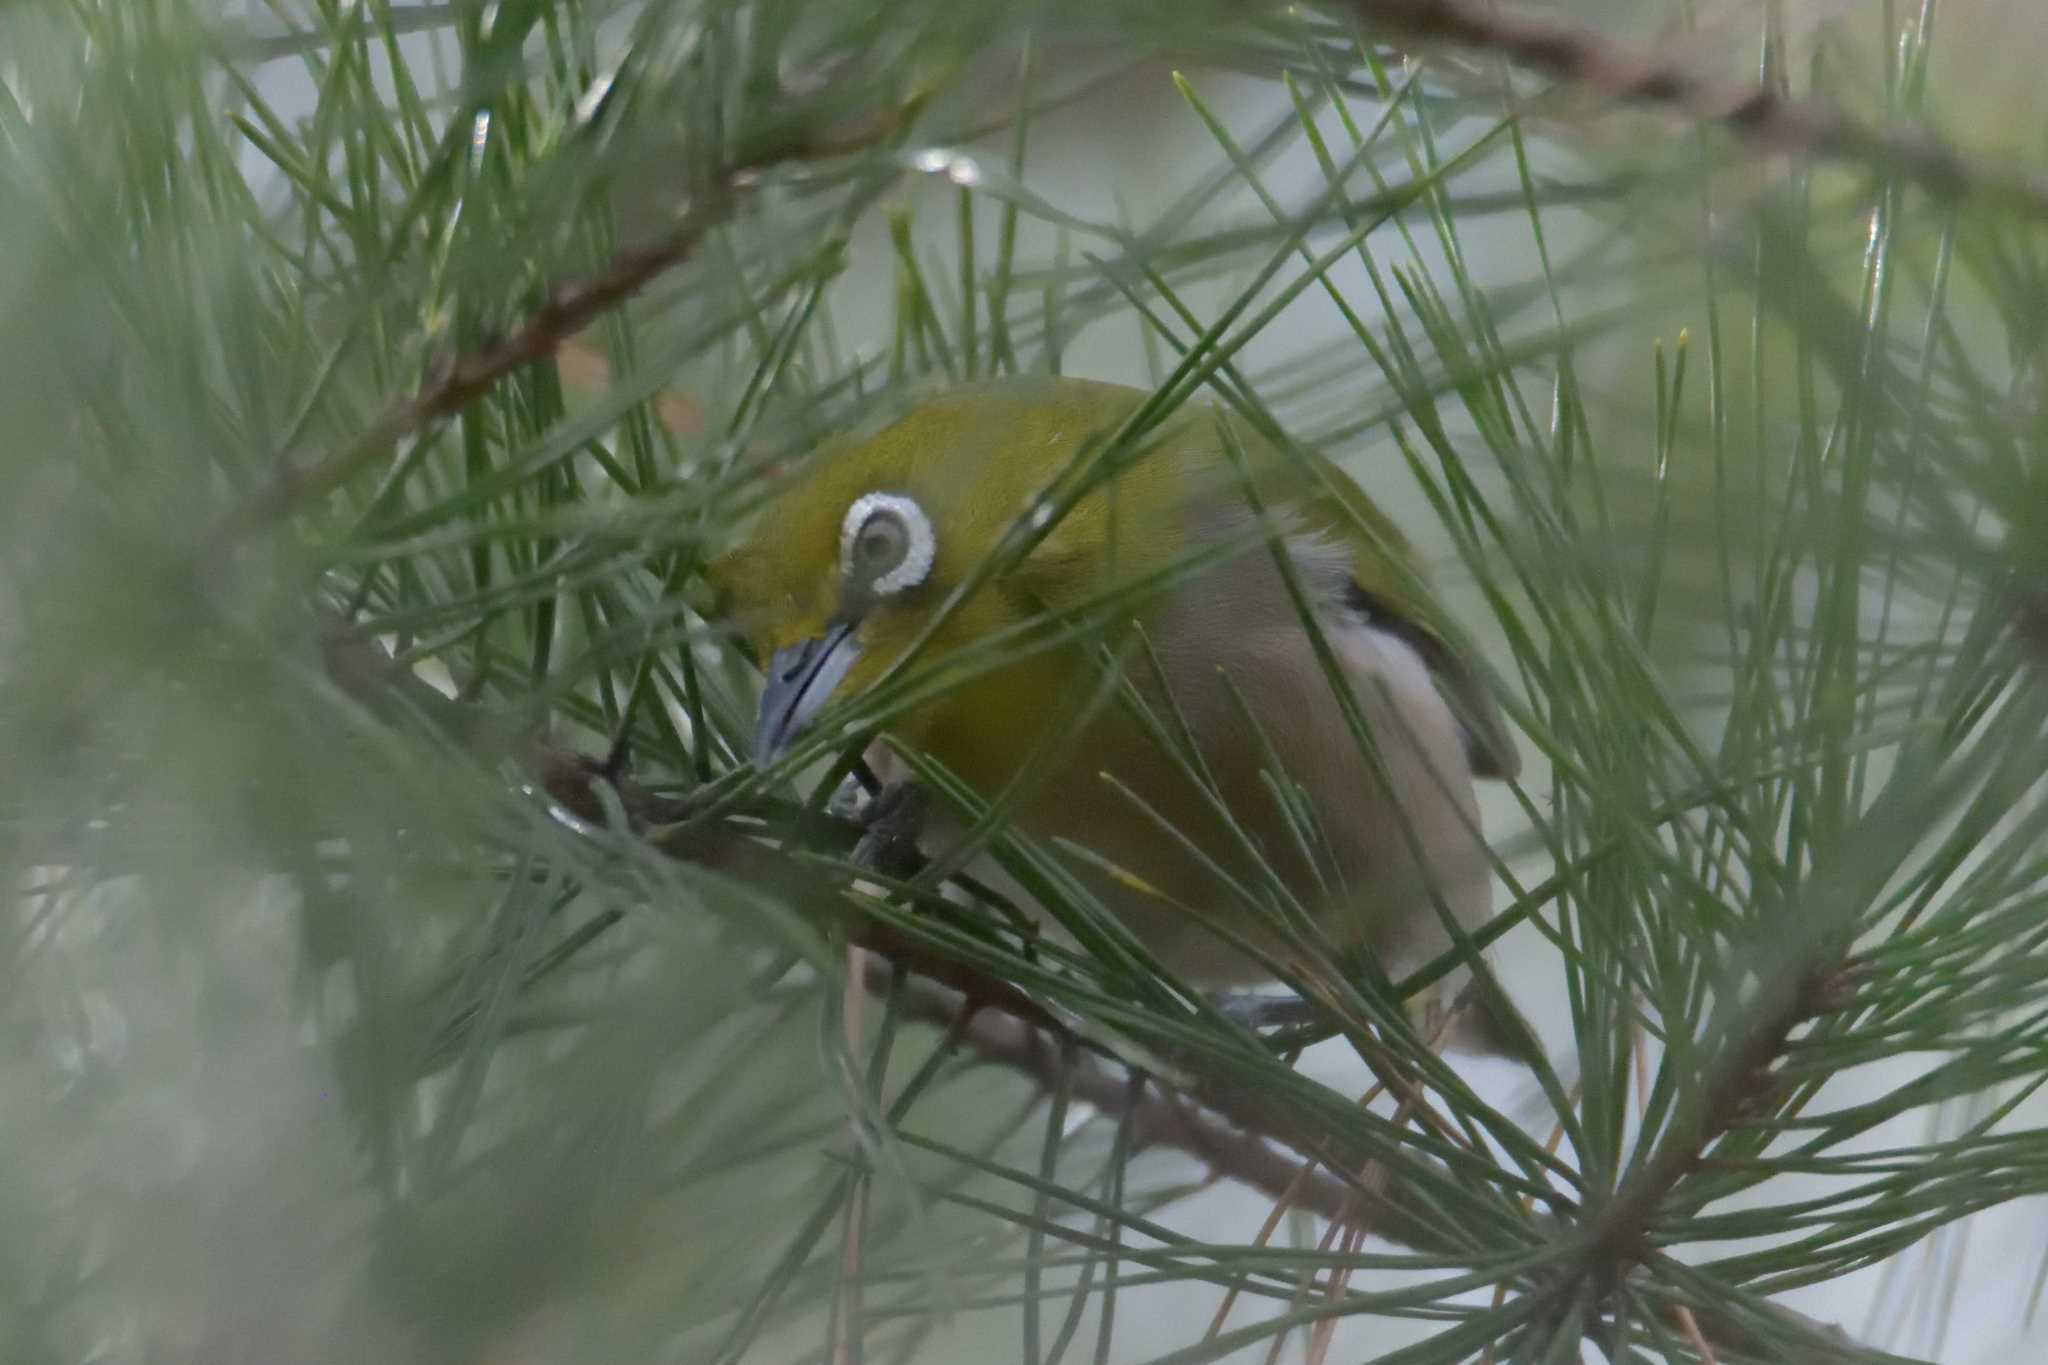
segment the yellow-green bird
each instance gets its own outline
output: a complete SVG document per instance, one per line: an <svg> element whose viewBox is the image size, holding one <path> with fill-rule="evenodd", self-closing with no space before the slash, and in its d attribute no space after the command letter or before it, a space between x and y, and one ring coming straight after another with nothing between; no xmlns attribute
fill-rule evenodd
<svg viewBox="0 0 2048 1365"><path fill-rule="evenodd" d="M863 694L917 647L913 668L959 660L960 685L929 691L887 720L886 731L1006 806L1021 829L1091 850L1073 866L1159 960L1200 987L1242 986L1271 975L1253 956L1203 925L1212 916L1291 964L1330 957L1302 951L1280 906L1306 908L1329 948L1371 947L1395 977L1449 946L1439 907L1467 927L1487 918L1491 886L1473 791L1475 777L1512 777L1519 758L1487 689L1447 639L1408 542L1357 486L1327 459L1278 448L1208 403L1188 403L1143 438L1105 445L1148 396L1132 388L1068 378L1002 380L948 389L879 430L819 455L711 570L726 614L767 667L756 741L759 761L772 761L834 701ZM1055 520L1054 482L1104 454L1111 462ZM1037 637L1054 641L988 668L993 643L1028 640L1032 621L1062 623ZM1371 741L1361 747L1334 680L1348 688ZM1119 660L1127 692L1104 687L1107 659ZM1328 650L1321 657L1298 602L1312 613ZM1103 629L1079 638L1069 626L1093 618ZM1007 536L1012 553L982 567Z"/></svg>

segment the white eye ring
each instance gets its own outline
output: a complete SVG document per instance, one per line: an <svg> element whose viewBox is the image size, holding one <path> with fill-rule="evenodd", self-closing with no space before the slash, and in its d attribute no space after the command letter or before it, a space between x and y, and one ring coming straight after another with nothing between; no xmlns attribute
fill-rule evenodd
<svg viewBox="0 0 2048 1365"><path fill-rule="evenodd" d="M924 582L933 567L936 553L935 537L930 521L915 501L903 495L877 492L861 496L850 505L841 524L841 572L848 583L857 579L855 556L860 535L874 515L885 513L891 515L902 525L906 540L903 556L890 570L865 583L866 590L884 598L914 588Z"/></svg>

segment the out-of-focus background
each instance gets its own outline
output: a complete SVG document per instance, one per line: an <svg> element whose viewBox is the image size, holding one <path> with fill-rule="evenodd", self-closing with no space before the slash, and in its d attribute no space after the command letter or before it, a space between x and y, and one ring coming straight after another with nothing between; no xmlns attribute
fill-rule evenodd
<svg viewBox="0 0 2048 1365"><path fill-rule="evenodd" d="M1482 44L1382 42L1367 5L1176 17L1151 6L624 3L19 3L0 16L0 421L7 433L0 517L0 866L9 899L0 1018L0 1357L9 1360L1492 1360L1443 1338L1501 1302L1445 1260L1366 1240L1349 1311L1256 1329L1327 1295L1314 1219L1295 1212L1260 1236L1275 1202L1183 1152L1124 1153L1116 1119L992 1066L945 1072L899 1133L884 1114L938 1034L846 1000L844 941L778 887L694 868L552 804L525 759L537 734L592 753L630 731L637 776L678 793L736 766L753 684L690 590L752 464L799 451L891 385L1012 366L1157 385L1210 322L1257 315L1232 363L1295 437L1331 451L1409 530L1506 689L1543 725L1518 788L1486 791L1486 824L1515 888L1566 885L1495 952L1567 1080L1601 1010L1559 988L1567 958L1671 1018L1736 1015L1751 978L1700 967L1845 886L1885 833L1900 847L1853 923L1869 1007L1804 1054L1671 1204L1634 1335L1554 1345L1556 1359L1786 1359L1770 1342L1668 1307L1739 1287L1846 1333L1848 1359L2026 1360L2043 1350L2039 1052L2040 772L1998 772L1940 808L1900 805L2041 685L2020 663L1994 676L1987 614L2048 562L2039 507L2042 98L2034 72L2048 18L2025 0L1522 5L1513 12L1653 64L1812 98L1869 126L1929 129L1968 166L1931 184L1891 151L1746 141L1685 103L1613 105L1596 83L1528 74ZM695 212L717 221L571 345L428 414L404 406L639 243L671 239ZM1683 1071L1657 1039L1603 1037L1612 1151L1683 1109ZM1544 1142L1555 1118L1533 1081L1505 1063L1459 1061L1478 1094ZM1648 833L1654 804L1717 781L1772 790L1701 801L1696 839ZM1372 1078L1334 1039L1299 1070L1351 1098ZM348 682L395 655L411 690L377 704ZM1498 1359L1539 1358L1526 1331Z"/></svg>

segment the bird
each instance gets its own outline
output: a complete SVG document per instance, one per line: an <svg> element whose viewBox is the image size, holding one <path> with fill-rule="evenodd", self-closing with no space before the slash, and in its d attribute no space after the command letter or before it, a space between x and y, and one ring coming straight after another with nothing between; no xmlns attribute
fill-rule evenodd
<svg viewBox="0 0 2048 1365"><path fill-rule="evenodd" d="M1154 423L1149 391L1076 377L1030 376L952 384L822 444L708 566L718 612L763 665L754 758L771 764L842 704L878 699L889 744L921 752L1054 849L1157 962L1204 991L1230 992L1272 979L1270 959L1294 967L1363 949L1396 979L1452 946L1444 916L1469 929L1489 917L1492 883L1474 781L1515 777L1519 751L1471 651L1459 644L1402 529L1330 458L1262 433L1228 406L1190 399ZM1452 1046L1510 1054L1494 1026L1456 1030ZM965 827L957 819L923 837L941 849Z"/></svg>

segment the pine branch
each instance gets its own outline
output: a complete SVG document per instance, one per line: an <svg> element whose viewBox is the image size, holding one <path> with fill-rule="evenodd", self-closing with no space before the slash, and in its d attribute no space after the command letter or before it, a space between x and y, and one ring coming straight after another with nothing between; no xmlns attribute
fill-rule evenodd
<svg viewBox="0 0 2048 1365"><path fill-rule="evenodd" d="M863 987L893 1003L901 1019L939 1027L947 1047L1029 1079L1045 1094L1063 1092L1130 1126L1132 1150L1167 1149L1194 1157L1216 1174L1337 1225L1439 1257L1469 1254L1428 1206L1408 1199L1408 1182L1374 1178L1375 1162L1362 1152L1334 1150L1336 1135L1301 1121L1281 1096L1251 1091L1186 1050L1166 1050L1177 1076L1149 1074L1085 1036L1013 983L933 949L885 921L865 916L817 882L810 903L830 899L851 943L869 953ZM530 737L515 747L539 787L566 816L600 829L623 815L630 830L665 855L757 882L788 881L793 867L747 831L695 824L696 804L643 786L612 764ZM380 715L406 708L474 748L495 731L475 703L450 700L399 666L361 629L336 625L322 637L326 675L340 690ZM1524 1288L1564 1300L1580 1274L1598 1273L1618 1283L1644 1256L1640 1225L1692 1160L1660 1152L1587 1231L1557 1245L1579 1269ZM1831 997L1828 986L1809 975L1779 1010L1765 1012L1728 1050L1691 1141L1668 1148L1694 1154L1741 1116L1793 1027ZM1869 1360L1839 1329L1776 1305L1765 1305L1764 1316L1801 1339L1815 1362ZM1759 1348L1758 1324L1738 1315L1698 1310L1699 1326L1714 1345ZM443 1037L433 1051L443 1054L454 1040ZM1589 1319L1589 1336L1605 1330Z"/></svg>
<svg viewBox="0 0 2048 1365"><path fill-rule="evenodd" d="M1359 1169L1369 1158L1327 1150L1331 1136L1292 1119L1286 1107L1209 1072L1200 1059L1181 1053L1166 1060L1187 1074L1181 1079L1151 1077L1133 1093L1132 1068L1009 981L934 950L886 921L864 916L841 897L833 900L849 939L884 963L868 983L886 998L890 974L900 970L913 978L900 995L909 1018L949 1028L980 1060L1024 1074L1050 1089L1065 1069L1072 1094L1110 1113L1132 1115L1140 1145L1174 1148L1203 1160L1222 1174L1279 1198L1286 1191L1305 1209L1423 1250L1448 1251L1440 1228L1361 1183L1329 1172ZM561 813L598 830L622 815L629 830L667 856L763 885L806 878L806 899L815 904L831 889L740 828L693 823L694 803L647 787L603 761L530 737L507 746ZM479 754L507 739L473 703L449 699L394 663L365 631L337 625L322 636L325 672L336 687L380 716L407 709ZM1299 1155L1287 1156L1272 1144L1291 1146Z"/></svg>
<svg viewBox="0 0 2048 1365"><path fill-rule="evenodd" d="M1794 1027L1839 1005L1844 970L1839 952L1823 940L1809 945L1809 957L1802 969L1773 976L1771 998L1751 1002L1744 1010L1745 1025L1721 1047L1690 1122L1675 1125L1641 1168L1628 1178L1591 1225L1592 1244L1587 1263L1611 1278L1638 1262L1647 1251L1647 1229L1665 1197L1703 1158L1708 1148L1746 1115L1753 1114L1774 1086L1769 1071L1782 1055Z"/></svg>
<svg viewBox="0 0 2048 1365"><path fill-rule="evenodd" d="M1877 127L1826 103L1794 97L1760 85L1715 78L1675 60L1620 44L1590 30L1463 0L1327 0L1328 7L1347 11L1376 28L1414 41L1447 43L1500 55L1519 65L1618 102L1663 108L1722 128L1761 152L1858 163L1906 177L1942 200L1984 197L2038 216L2048 216L2048 176L1996 172L1969 159L1923 125L1900 122Z"/></svg>
<svg viewBox="0 0 2048 1365"><path fill-rule="evenodd" d="M1442 1234L1398 1200L1336 1175L1318 1160L1284 1152L1276 1137L1207 1107L1171 1080L1150 1076L1100 1052L1056 1020L1046 1025L960 989L912 976L893 997L902 1018L947 1029L949 1039L979 1060L1030 1078L1048 1095L1064 1087L1071 1097L1132 1125L1132 1151L1163 1147L1196 1157L1217 1173L1338 1224L1386 1237L1400 1245L1442 1250ZM895 974L914 970L892 954L878 953L867 975L866 987L879 998L888 998Z"/></svg>
<svg viewBox="0 0 2048 1365"><path fill-rule="evenodd" d="M767 171L777 166L844 156L886 141L908 126L924 103L920 94L855 126L802 127L707 179L670 229L650 242L623 248L593 274L556 284L516 329L481 349L444 355L413 392L393 399L355 440L302 469L281 455L269 480L218 522L204 544L209 555L226 554L250 535L280 522L389 457L400 441L459 413L517 370L552 358L575 336L608 312L628 302L659 277L688 261L711 233L731 220Z"/></svg>
<svg viewBox="0 0 2048 1365"><path fill-rule="evenodd" d="M641 291L657 277L688 259L708 233L728 219L739 196L737 171L700 196L674 229L652 243L623 250L596 274L555 287L519 328L483 350L448 356L435 366L417 389L390 402L356 439L304 469L281 458L270 480L220 522L207 543L213 547L229 547L343 485L365 469L386 459L400 440L459 412L517 369L549 358L567 339Z"/></svg>
<svg viewBox="0 0 2048 1365"><path fill-rule="evenodd" d="M1342 0L1364 21L1417 40L1449 42L1491 52L1611 99L1670 108L1721 126L1762 150L1890 168L1946 199L1982 194L2048 215L2048 181L2039 176L1997 176L1973 165L1924 127L1910 124L1871 127L1826 104L1794 98L1757 85L1719 80L1614 42L1588 30L1476 7L1465 0ZM856 151L906 125L921 101L890 112L855 138L823 141L800 135L714 177L671 230L654 241L623 250L593 275L557 285L519 328L483 349L444 357L414 392L393 400L353 442L303 469L281 458L271 479L219 524L207 544L226 547L344 484L363 469L387 457L398 441L464 409L510 373L553 356L573 336L690 257L708 233L728 220L760 172L777 163Z"/></svg>

